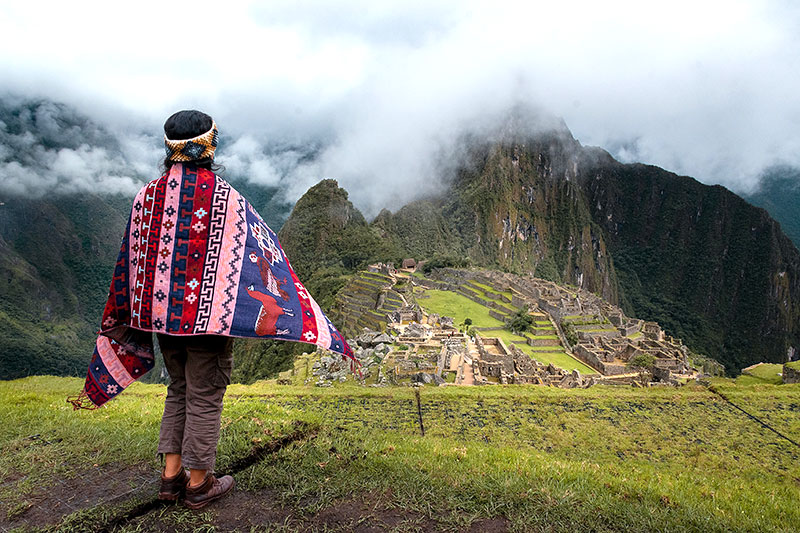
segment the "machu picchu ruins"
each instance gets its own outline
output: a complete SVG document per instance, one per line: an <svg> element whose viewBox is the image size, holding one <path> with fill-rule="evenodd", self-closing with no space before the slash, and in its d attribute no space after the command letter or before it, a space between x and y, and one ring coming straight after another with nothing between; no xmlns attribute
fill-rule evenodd
<svg viewBox="0 0 800 533"><path fill-rule="evenodd" d="M365 382L376 385L409 383L453 385L530 384L584 389L597 383L637 385L669 385L698 374L690 365L688 348L679 339L668 336L657 323L629 317L618 307L587 291L535 278L494 271L447 268L435 269L427 276L418 271L420 263L408 257L397 270L392 263L374 264L354 277L338 294L331 313L349 340L361 364ZM345 376L344 367L329 356L314 364L314 375L322 386ZM524 332L511 332L507 324L521 311L529 325ZM652 363L647 372L633 366L638 356L647 356ZM456 306L450 313L442 312L442 301Z"/></svg>

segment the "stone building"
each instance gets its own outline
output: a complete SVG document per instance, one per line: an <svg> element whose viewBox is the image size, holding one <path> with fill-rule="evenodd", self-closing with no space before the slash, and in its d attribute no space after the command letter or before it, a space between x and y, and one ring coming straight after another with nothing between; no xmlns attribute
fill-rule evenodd
<svg viewBox="0 0 800 533"><path fill-rule="evenodd" d="M415 259L411 258L407 258L402 261L402 269L415 270L417 266Z"/></svg>

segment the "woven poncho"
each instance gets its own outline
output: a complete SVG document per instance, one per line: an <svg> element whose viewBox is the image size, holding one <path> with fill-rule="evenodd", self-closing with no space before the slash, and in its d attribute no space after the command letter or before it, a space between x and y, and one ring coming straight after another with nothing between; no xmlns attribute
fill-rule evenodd
<svg viewBox="0 0 800 533"><path fill-rule="evenodd" d="M168 174L147 184L136 196L121 247L84 389L79 397L70 400L76 408L100 406L155 366L151 332L182 336L208 334L238 337L267 338L306 342L340 354L356 365L351 349L296 276L274 233L250 204L224 180L210 171L176 163Z"/></svg>

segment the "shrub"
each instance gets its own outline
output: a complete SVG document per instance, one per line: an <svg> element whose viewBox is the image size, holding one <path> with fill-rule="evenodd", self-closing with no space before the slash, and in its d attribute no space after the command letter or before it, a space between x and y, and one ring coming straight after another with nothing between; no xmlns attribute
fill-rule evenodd
<svg viewBox="0 0 800 533"><path fill-rule="evenodd" d="M523 307L516 312L506 324L506 328L516 334L522 334L529 330L534 321L532 316L528 312L527 308Z"/></svg>

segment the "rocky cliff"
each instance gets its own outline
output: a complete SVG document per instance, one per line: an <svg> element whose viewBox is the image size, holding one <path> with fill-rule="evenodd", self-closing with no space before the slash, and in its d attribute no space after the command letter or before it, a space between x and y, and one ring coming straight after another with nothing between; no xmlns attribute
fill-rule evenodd
<svg viewBox="0 0 800 533"><path fill-rule="evenodd" d="M723 187L704 185L689 177L679 176L654 166L620 164L601 151L586 150L580 164L579 180L588 200L593 220L601 227L618 274L623 306L644 318L656 320L674 335L684 338L693 349L711 354L733 371L760 361L783 362L789 349L800 345L800 253L767 212L748 203Z"/></svg>

